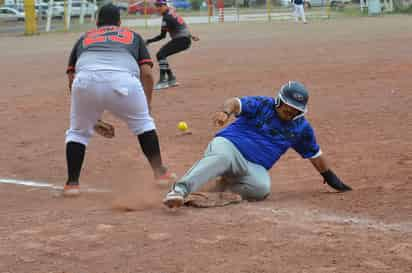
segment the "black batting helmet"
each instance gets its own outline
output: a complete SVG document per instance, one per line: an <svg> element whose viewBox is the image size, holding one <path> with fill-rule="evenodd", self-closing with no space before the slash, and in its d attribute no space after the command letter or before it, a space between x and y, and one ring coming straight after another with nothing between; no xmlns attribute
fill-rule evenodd
<svg viewBox="0 0 412 273"><path fill-rule="evenodd" d="M280 89L278 94L278 98L282 102L302 112L302 113L306 113L307 111L307 105L309 97L308 92L306 88L302 83L295 81L289 81L289 82L283 85Z"/></svg>

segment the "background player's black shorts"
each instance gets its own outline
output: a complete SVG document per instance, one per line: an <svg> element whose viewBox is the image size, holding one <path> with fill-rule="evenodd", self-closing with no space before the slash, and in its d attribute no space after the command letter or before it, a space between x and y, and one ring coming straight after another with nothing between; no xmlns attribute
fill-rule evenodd
<svg viewBox="0 0 412 273"><path fill-rule="evenodd" d="M178 37L180 38L173 39L164 45L159 51L156 56L158 61L164 59L165 59L169 56L185 50L189 48L191 45L191 41L190 37Z"/></svg>

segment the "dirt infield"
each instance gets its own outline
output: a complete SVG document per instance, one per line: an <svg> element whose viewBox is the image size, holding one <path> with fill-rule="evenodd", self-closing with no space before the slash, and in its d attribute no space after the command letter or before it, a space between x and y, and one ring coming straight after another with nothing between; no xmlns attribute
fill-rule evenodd
<svg viewBox="0 0 412 273"><path fill-rule="evenodd" d="M96 136L89 145L81 180L85 188L112 191L104 193L89 192L76 199L63 199L52 189L0 183L0 273L47 273L134 272L157 273L199 272L228 273L235 272L266 273L399 273L412 272L412 113L412 53L410 28L412 16L389 16L377 18L359 18L317 22L306 25L288 23L197 26L193 29L203 39L189 51L170 60L182 86L155 95L153 108L167 164L180 175L198 158L215 131L210 122L211 114L230 96L255 95L274 95L277 88L287 80L297 79L305 83L311 92L310 105L308 117L315 129L323 151L339 176L356 190L343 194L333 193L323 182L309 162L300 159L295 152L288 152L272 170L272 195L265 201L212 209L185 208L173 213L163 208L159 202L166 190L154 187L148 165L137 146L137 142L124 125L108 115L104 118L116 124L118 137L110 141ZM62 186L65 179L64 133L68 126L70 97L64 72L69 52L79 34L51 34L35 37L2 37L0 45L1 73L0 114L1 118L0 135L0 179L31 180ZM184 119L193 131L193 135L179 137L176 124ZM125 207L135 209L125 213ZM154 56L156 46L150 50Z"/></svg>

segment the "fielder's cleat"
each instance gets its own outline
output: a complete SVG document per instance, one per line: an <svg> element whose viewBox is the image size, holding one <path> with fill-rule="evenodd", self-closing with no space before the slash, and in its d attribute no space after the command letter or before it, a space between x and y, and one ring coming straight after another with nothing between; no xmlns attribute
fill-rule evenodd
<svg viewBox="0 0 412 273"><path fill-rule="evenodd" d="M178 208L184 205L184 195L180 192L173 189L173 190L170 191L163 200L163 204L168 207L171 208Z"/></svg>
<svg viewBox="0 0 412 273"><path fill-rule="evenodd" d="M175 87L179 85L179 84L176 79L177 78L173 76L169 78L168 83L169 87Z"/></svg>
<svg viewBox="0 0 412 273"><path fill-rule="evenodd" d="M173 184L177 178L177 174L172 172L166 171L163 175L156 177L157 184L160 186L167 186Z"/></svg>
<svg viewBox="0 0 412 273"><path fill-rule="evenodd" d="M66 183L63 190L63 196L68 197L75 197L80 195L80 188L79 183Z"/></svg>
<svg viewBox="0 0 412 273"><path fill-rule="evenodd" d="M154 90L159 90L169 88L169 82L165 80L164 81L160 81L155 85Z"/></svg>

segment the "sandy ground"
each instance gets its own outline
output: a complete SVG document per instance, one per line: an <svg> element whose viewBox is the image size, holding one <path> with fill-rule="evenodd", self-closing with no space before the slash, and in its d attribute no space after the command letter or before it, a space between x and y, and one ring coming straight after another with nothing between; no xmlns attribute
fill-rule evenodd
<svg viewBox="0 0 412 273"><path fill-rule="evenodd" d="M96 136L89 145L81 181L83 187L111 191L106 193L86 193L76 199L63 199L52 189L0 184L0 273L29 272L79 273L88 272L140 272L153 273L202 272L361 273L412 272L412 150L411 145L412 117L410 110L412 103L411 73L412 63L411 33L412 16L389 16L376 18L358 18L316 22L305 25L284 22L280 23L230 24L192 27L202 40L189 51L171 58L171 63L181 83L181 87L154 94L153 112L159 131L164 158L168 165L180 175L199 157L216 130L211 125L211 116L227 97L247 95L275 95L278 87L287 80L296 79L305 83L311 92L308 117L315 129L323 151L338 175L356 190L343 194L336 194L326 186L309 162L300 159L296 153L289 151L271 171L273 194L265 201L211 209L185 208L173 213L163 208L160 201L167 190L154 187L148 166L134 138L123 124L110 115L104 117L117 126L117 137L111 141ZM0 114L1 118L0 135L0 178L39 181L62 186L65 180L64 133L68 126L70 98L64 73L69 52L79 34L58 33L33 37L2 37L0 45L1 73ZM186 120L193 132L192 136L178 136L176 125L181 120ZM156 34L157 30L141 32L146 37ZM133 208L132 212L125 212L118 207ZM151 47L153 57L159 44Z"/></svg>

